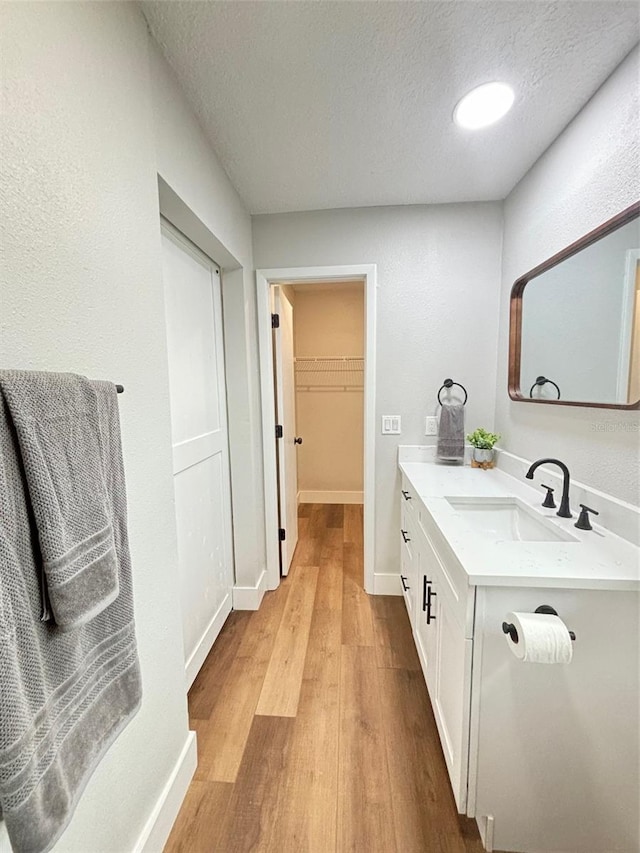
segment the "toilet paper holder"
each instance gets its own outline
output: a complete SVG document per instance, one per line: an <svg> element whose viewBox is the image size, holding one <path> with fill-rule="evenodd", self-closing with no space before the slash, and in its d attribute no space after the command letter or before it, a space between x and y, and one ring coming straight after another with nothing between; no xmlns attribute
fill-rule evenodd
<svg viewBox="0 0 640 853"><path fill-rule="evenodd" d="M502 627L503 633L508 634L512 642L516 644L519 642L519 638L517 630L513 623L502 622ZM556 610L552 607L548 605L540 605L534 612L538 614L558 615ZM575 633L573 631L569 631L569 635L572 641L575 641L576 637Z"/></svg>

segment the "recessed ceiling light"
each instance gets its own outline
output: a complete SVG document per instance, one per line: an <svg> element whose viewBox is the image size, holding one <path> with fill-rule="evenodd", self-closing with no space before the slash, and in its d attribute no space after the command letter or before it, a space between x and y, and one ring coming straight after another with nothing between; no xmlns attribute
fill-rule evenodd
<svg viewBox="0 0 640 853"><path fill-rule="evenodd" d="M493 124L504 116L514 103L514 93L509 85L499 82L491 82L479 86L468 93L456 105L453 116L454 120L459 126L469 129L478 129Z"/></svg>

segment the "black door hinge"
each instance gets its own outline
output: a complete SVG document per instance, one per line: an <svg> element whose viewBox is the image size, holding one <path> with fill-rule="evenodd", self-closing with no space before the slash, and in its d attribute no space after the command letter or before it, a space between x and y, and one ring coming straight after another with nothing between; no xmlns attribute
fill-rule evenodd
<svg viewBox="0 0 640 853"><path fill-rule="evenodd" d="M279 540L281 541L285 541L286 537L286 533L285 529L281 528L279 530Z"/></svg>
<svg viewBox="0 0 640 853"><path fill-rule="evenodd" d="M283 426L278 424L275 427L275 431L276 437L277 439L283 437Z"/></svg>
<svg viewBox="0 0 640 853"><path fill-rule="evenodd" d="M280 319L279 314L271 314L271 322L272 328L276 329L280 327Z"/></svg>

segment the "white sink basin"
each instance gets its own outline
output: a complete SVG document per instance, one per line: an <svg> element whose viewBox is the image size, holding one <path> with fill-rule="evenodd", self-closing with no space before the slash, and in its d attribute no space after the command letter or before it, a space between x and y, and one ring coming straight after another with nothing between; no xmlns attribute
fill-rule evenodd
<svg viewBox="0 0 640 853"><path fill-rule="evenodd" d="M496 497L482 498L446 497L447 502L465 522L497 541L521 541L525 542L538 541L579 541L578 539L549 520L537 514L535 510L519 499L511 497L502 498Z"/></svg>

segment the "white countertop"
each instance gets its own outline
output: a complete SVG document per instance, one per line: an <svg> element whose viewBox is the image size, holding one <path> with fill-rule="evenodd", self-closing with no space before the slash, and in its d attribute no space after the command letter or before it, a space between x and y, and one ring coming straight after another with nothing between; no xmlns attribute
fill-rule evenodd
<svg viewBox="0 0 640 853"><path fill-rule="evenodd" d="M497 469L489 470L476 469L466 466L450 466L432 462L400 462L399 466L429 513L468 576L470 585L490 585L625 590L640 590L640 548L596 524L592 516L593 531L581 531L574 526L579 510L573 506L574 519L558 518L555 510L541 507L544 492ZM536 513L578 541L500 541L469 524L445 498L476 497L518 498L533 508Z"/></svg>

